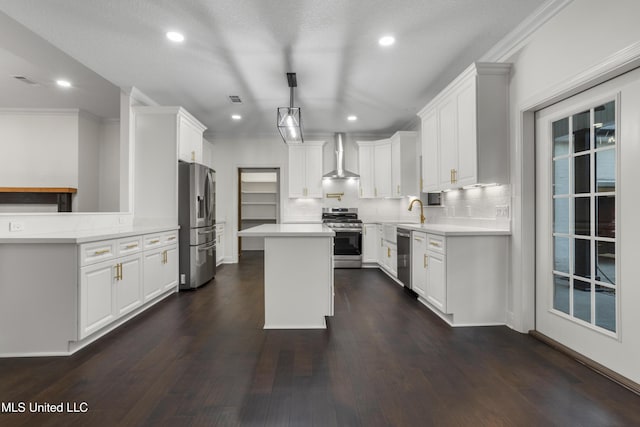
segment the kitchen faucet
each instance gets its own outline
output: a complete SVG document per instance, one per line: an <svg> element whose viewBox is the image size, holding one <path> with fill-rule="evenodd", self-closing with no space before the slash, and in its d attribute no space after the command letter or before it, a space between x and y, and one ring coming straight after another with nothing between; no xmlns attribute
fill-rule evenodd
<svg viewBox="0 0 640 427"><path fill-rule="evenodd" d="M412 211L413 204L416 202L418 202L420 206L420 223L423 225L426 219L423 213L423 204L421 200L419 199L415 199L411 201L411 202L408 209L410 211Z"/></svg>

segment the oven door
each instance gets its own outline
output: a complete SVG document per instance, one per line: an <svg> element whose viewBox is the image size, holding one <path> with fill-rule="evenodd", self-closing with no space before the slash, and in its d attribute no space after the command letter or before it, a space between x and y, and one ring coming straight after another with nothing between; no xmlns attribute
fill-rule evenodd
<svg viewBox="0 0 640 427"><path fill-rule="evenodd" d="M335 233L334 242L334 255L346 255L361 256L362 252L362 235L361 230L332 229Z"/></svg>

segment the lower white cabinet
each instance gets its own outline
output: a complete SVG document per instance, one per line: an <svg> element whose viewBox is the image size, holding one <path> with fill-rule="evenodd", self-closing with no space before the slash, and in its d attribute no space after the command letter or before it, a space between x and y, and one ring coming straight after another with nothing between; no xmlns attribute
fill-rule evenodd
<svg viewBox="0 0 640 427"><path fill-rule="evenodd" d="M115 280L116 306L116 316L124 315L143 304L142 286L142 259L140 254L130 256L120 259L119 266L119 274L115 276L120 278Z"/></svg>
<svg viewBox="0 0 640 427"><path fill-rule="evenodd" d="M418 295L418 299L453 326L494 325L506 323L506 287L508 274L506 261L508 257L508 236L496 235L443 236L424 232L412 231L412 281L413 289Z"/></svg>
<svg viewBox="0 0 640 427"><path fill-rule="evenodd" d="M378 261L379 243L378 224L363 224L362 239L362 263L377 263Z"/></svg>
<svg viewBox="0 0 640 427"><path fill-rule="evenodd" d="M224 224L216 224L216 266L220 265L224 261L225 251L224 238L225 228Z"/></svg>
<svg viewBox="0 0 640 427"><path fill-rule="evenodd" d="M80 272L80 290L79 295L80 301L79 332L80 338L84 338L97 330L113 321L116 316L116 295L115 282L118 269L118 264L114 261L109 261L82 268Z"/></svg>
<svg viewBox="0 0 640 427"><path fill-rule="evenodd" d="M178 282L178 256L177 235L175 231L153 234L81 244L79 250L80 261L79 284L79 311L78 338L83 339L138 308L154 298L172 289L177 290ZM104 262L94 262L100 257L108 257Z"/></svg>
<svg viewBox="0 0 640 427"><path fill-rule="evenodd" d="M150 300L157 296L166 290L177 286L178 270L178 252L176 244L168 247L157 249L150 251L145 251L144 256L144 279L143 283L144 301Z"/></svg>
<svg viewBox="0 0 640 427"><path fill-rule="evenodd" d="M426 299L437 308L444 313L448 313L447 308L447 291L446 287L447 283L446 278L446 257L442 254L430 251L426 251Z"/></svg>
<svg viewBox="0 0 640 427"><path fill-rule="evenodd" d="M419 296L426 297L427 267L426 233L418 232L413 231L411 239L412 244L411 253L412 259L411 266L412 270L411 275L412 288Z"/></svg>

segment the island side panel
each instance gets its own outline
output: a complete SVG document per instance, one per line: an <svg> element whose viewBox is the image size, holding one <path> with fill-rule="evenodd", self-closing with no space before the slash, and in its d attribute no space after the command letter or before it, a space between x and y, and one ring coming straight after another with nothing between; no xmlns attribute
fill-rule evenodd
<svg viewBox="0 0 640 427"><path fill-rule="evenodd" d="M77 340L77 258L77 244L0 244L0 357L51 355L68 354L69 341Z"/></svg>
<svg viewBox="0 0 640 427"><path fill-rule="evenodd" d="M332 265L333 237L300 237L265 237L265 329L307 329L326 328L325 316L331 315L333 272Z"/></svg>

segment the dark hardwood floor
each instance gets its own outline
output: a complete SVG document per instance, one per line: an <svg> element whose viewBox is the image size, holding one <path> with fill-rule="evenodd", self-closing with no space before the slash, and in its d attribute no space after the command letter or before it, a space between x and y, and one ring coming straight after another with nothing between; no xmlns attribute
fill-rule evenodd
<svg viewBox="0 0 640 427"><path fill-rule="evenodd" d="M197 291L177 294L71 357L0 359L0 402L88 402L88 412L75 414L0 414L0 425L70 425L107 426L125 425L174 426L192 425L345 426L640 426L640 397L634 394L532 338L504 327L450 328L377 270L336 270L335 316L328 319L328 330L298 331L263 331L263 267L261 255L245 253L240 264L220 267L215 280Z"/></svg>

